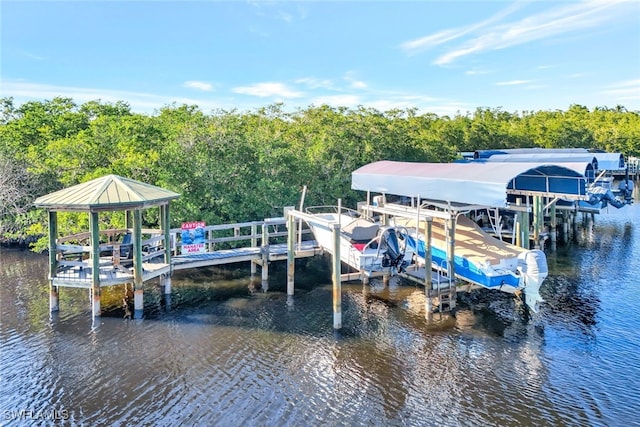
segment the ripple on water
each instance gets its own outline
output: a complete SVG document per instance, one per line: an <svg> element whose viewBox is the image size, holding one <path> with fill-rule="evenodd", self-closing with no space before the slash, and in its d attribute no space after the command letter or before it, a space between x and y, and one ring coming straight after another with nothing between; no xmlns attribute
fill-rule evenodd
<svg viewBox="0 0 640 427"><path fill-rule="evenodd" d="M325 282L301 285L293 299L287 298L275 282L268 293L251 293L249 278L223 277L217 271L203 270L194 275L175 276L173 310L166 310L152 287L144 292L152 308L143 321L122 321L122 313L108 312L92 329L86 291L62 290L60 317L49 320L45 257L3 252L0 268L0 370L2 393L0 410L67 409L77 424L94 425L392 425L619 425L640 418L640 397L636 383L640 373L640 345L637 279L629 271L640 271L640 237L636 222L640 207L634 206L634 215L606 219L588 241L548 255L551 272L541 291L545 300L539 314L529 317L511 296L484 291L461 295L456 316L436 316L431 323L425 321L423 289L394 281L387 289L374 281L371 286L343 284L343 330L335 335L332 330L332 287ZM114 302L121 290L113 289Z"/></svg>

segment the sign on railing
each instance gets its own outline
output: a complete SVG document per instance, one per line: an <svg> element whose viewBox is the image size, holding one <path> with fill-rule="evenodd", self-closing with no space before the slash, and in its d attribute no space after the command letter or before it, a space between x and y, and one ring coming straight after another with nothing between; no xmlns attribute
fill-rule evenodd
<svg viewBox="0 0 640 427"><path fill-rule="evenodd" d="M182 223L181 230L181 253L184 255L189 254L204 253L206 252L205 241L205 222L197 221L189 222Z"/></svg>

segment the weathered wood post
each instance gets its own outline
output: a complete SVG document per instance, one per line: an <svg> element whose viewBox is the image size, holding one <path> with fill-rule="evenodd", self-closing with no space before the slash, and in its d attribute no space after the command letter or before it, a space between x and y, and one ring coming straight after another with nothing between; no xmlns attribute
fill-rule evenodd
<svg viewBox="0 0 640 427"><path fill-rule="evenodd" d="M522 216L522 223L521 227L522 237L522 247L526 249L530 249L530 221L529 217L530 206L527 199L526 208Z"/></svg>
<svg viewBox="0 0 640 427"><path fill-rule="evenodd" d="M518 209L515 214L515 222L514 226L515 230L515 240L514 244L519 247L523 247L522 242L522 212ZM516 201L516 205L519 209L521 206L521 199L517 197Z"/></svg>
<svg viewBox="0 0 640 427"><path fill-rule="evenodd" d="M100 272L99 268L100 256L99 221L99 216L97 212L90 212L91 244L92 277L92 283L91 287L92 295L92 316L97 317L101 316L101 304L100 281Z"/></svg>
<svg viewBox="0 0 640 427"><path fill-rule="evenodd" d="M566 211L563 211L561 217L562 239L562 243L566 245L568 243L569 239L569 220L568 216L569 216Z"/></svg>
<svg viewBox="0 0 640 427"><path fill-rule="evenodd" d="M134 319L141 319L143 316L143 292L143 284L142 251L142 219L140 210L136 209L133 213L133 256L134 278Z"/></svg>
<svg viewBox="0 0 640 427"><path fill-rule="evenodd" d="M532 225L533 230L534 249L539 249L540 222L539 211L539 205L540 201L538 196L534 196L533 199L532 214L533 218Z"/></svg>
<svg viewBox="0 0 640 427"><path fill-rule="evenodd" d="M251 226L251 247L256 248L258 239L257 236L257 225L254 221ZM254 277L257 273L257 264L256 264L253 259L250 264L250 271L251 277Z"/></svg>
<svg viewBox="0 0 640 427"><path fill-rule="evenodd" d="M577 220L578 212L577 202L575 202L576 204L574 207L574 211L571 216L572 236L572 241L577 241L578 237L578 224Z"/></svg>
<svg viewBox="0 0 640 427"><path fill-rule="evenodd" d="M542 230L544 226L543 207L543 202L541 196L533 196L533 227L534 249L541 249L541 238Z"/></svg>
<svg viewBox="0 0 640 427"><path fill-rule="evenodd" d="M171 265L171 246L170 225L170 221L169 204L160 206L161 218L161 228L163 233L164 239L164 263L170 265ZM168 273L163 275L161 280L164 286L164 292L165 296L170 295L171 293L171 271Z"/></svg>
<svg viewBox="0 0 640 427"><path fill-rule="evenodd" d="M287 266L287 295L291 296L294 295L295 262L295 254L296 232L296 227L294 215L290 212L287 212L287 221L288 235Z"/></svg>
<svg viewBox="0 0 640 427"><path fill-rule="evenodd" d="M57 212L51 210L48 212L49 222L49 270L50 292L50 312L55 312L59 311L59 287L53 285L53 281L56 276L57 272Z"/></svg>
<svg viewBox="0 0 640 427"><path fill-rule="evenodd" d="M556 202L553 202L550 207L550 230L551 250L554 251L557 249L557 217Z"/></svg>
<svg viewBox="0 0 640 427"><path fill-rule="evenodd" d="M333 238L333 256L332 258L333 270L333 325L334 329L341 329L342 325L341 302L341 269L340 246L340 229L341 227L339 223L332 224Z"/></svg>
<svg viewBox="0 0 640 427"><path fill-rule="evenodd" d="M264 291L268 290L268 278L269 244L269 240L268 223L266 219L262 226L262 234L261 257L261 282L262 290Z"/></svg>

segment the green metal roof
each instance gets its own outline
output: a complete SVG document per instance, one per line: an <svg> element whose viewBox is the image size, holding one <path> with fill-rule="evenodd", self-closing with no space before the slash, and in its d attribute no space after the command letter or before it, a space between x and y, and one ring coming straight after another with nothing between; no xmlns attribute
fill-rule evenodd
<svg viewBox="0 0 640 427"><path fill-rule="evenodd" d="M72 211L95 211L140 209L164 204L171 200L179 197L180 195L171 191L152 185L115 175L107 175L102 177L37 198L34 202L34 206L51 210Z"/></svg>

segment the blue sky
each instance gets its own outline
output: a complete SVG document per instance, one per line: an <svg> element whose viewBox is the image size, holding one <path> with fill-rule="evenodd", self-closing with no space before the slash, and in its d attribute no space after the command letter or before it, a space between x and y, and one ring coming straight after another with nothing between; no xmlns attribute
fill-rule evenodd
<svg viewBox="0 0 640 427"><path fill-rule="evenodd" d="M370 1L315 1L311 2L219 1L170 2L166 1L93 1L41 2L4 0L0 3L1 25L0 97L14 97L15 102L50 99L56 96L72 97L77 103L98 99L109 102L126 101L134 111L152 114L167 104L197 104L205 113L215 109L246 111L283 101L288 110L321 105L356 107L360 105L384 111L394 108L412 108L441 115L471 112L478 107L502 108L507 111L566 109L572 104L613 107L620 104L630 110L640 110L640 1L559 2L555 1Z"/></svg>

